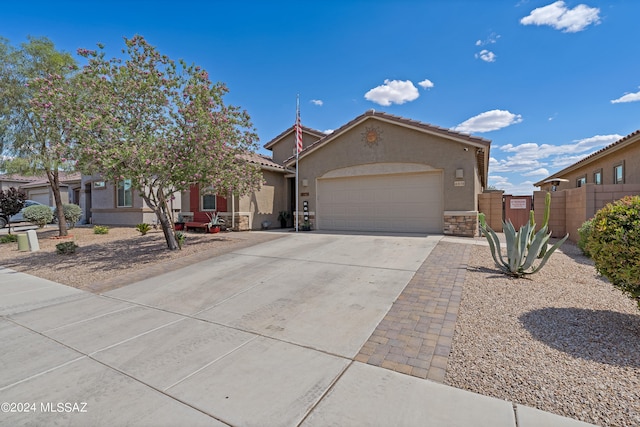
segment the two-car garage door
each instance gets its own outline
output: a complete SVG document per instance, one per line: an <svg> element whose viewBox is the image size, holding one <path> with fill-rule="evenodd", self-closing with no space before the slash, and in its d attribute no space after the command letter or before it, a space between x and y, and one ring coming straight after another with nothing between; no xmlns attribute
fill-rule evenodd
<svg viewBox="0 0 640 427"><path fill-rule="evenodd" d="M330 230L409 232L441 233L443 213L442 172L421 172L417 173L389 174L319 179L317 183L318 198L317 203L317 220L319 229Z"/></svg>

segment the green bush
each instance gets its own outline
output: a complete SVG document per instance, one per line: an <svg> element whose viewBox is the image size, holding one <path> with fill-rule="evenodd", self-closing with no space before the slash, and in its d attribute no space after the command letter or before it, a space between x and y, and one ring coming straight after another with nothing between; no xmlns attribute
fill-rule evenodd
<svg viewBox="0 0 640 427"><path fill-rule="evenodd" d="M63 210L65 221L69 224L69 228L73 228L78 221L79 221L82 216L82 211L81 207L75 204L63 204ZM58 219L57 218L57 207L54 211L54 218Z"/></svg>
<svg viewBox="0 0 640 427"><path fill-rule="evenodd" d="M51 209L47 206L43 205L33 205L24 209L23 213L24 217L27 221L31 222L37 225L41 228L52 221L53 217L53 213Z"/></svg>
<svg viewBox="0 0 640 427"><path fill-rule="evenodd" d="M6 235L0 236L0 244L11 243L17 242L18 238L16 234L8 234Z"/></svg>
<svg viewBox="0 0 640 427"><path fill-rule="evenodd" d="M612 284L637 302L640 310L640 196L627 196L606 206L597 212L592 221L591 233L586 245L586 249L594 261L597 271L608 279Z"/></svg>
<svg viewBox="0 0 640 427"><path fill-rule="evenodd" d="M179 249L182 249L182 247L186 239L186 235L182 232L179 231L175 233L176 242L177 242Z"/></svg>
<svg viewBox="0 0 640 427"><path fill-rule="evenodd" d="M150 231L151 227L148 223L141 223L136 225L136 230L140 232L142 236L146 235L147 232Z"/></svg>
<svg viewBox="0 0 640 427"><path fill-rule="evenodd" d="M589 238L591 234L592 224L592 219L591 219L584 222L578 230L579 235L579 239L577 245L582 252L585 256L590 257L590 255L586 247Z"/></svg>
<svg viewBox="0 0 640 427"><path fill-rule="evenodd" d="M99 234L103 235L104 234L108 234L109 230L109 229L107 226L95 225L93 229L94 230L94 234Z"/></svg>
<svg viewBox="0 0 640 427"><path fill-rule="evenodd" d="M75 242L69 241L68 242L64 242L56 244L56 253L64 255L71 254L75 253L78 246Z"/></svg>

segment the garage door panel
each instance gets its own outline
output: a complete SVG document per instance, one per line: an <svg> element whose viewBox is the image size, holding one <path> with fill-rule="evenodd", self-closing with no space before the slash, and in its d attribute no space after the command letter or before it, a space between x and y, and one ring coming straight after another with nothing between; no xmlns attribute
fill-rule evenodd
<svg viewBox="0 0 640 427"><path fill-rule="evenodd" d="M318 224L320 229L375 231L442 232L442 214L443 210L442 193L442 179L440 173L414 173L410 174L364 176L318 180Z"/></svg>

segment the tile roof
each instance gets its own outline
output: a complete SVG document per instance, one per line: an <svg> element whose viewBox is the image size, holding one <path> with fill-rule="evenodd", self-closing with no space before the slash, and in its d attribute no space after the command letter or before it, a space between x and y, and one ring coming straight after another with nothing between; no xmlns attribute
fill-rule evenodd
<svg viewBox="0 0 640 427"><path fill-rule="evenodd" d="M25 182L29 182L34 180L34 177L29 177L16 174L0 174L0 181L8 181Z"/></svg>
<svg viewBox="0 0 640 427"><path fill-rule="evenodd" d="M270 157L257 153L252 152L248 152L237 156L242 159L259 165L265 167L273 168L282 170L283 172L287 170L284 166L274 162Z"/></svg>
<svg viewBox="0 0 640 427"><path fill-rule="evenodd" d="M478 146L483 148L482 153L477 155L477 160L480 171L483 186L487 186L487 172L490 146L491 140L459 132L418 121L382 112L377 112L373 109L368 111L352 120L329 134L323 134L322 138L307 147L300 152L300 156L303 156L328 142L359 123L371 118L393 123L403 126L409 127L433 134ZM290 166L295 158L294 155L284 161L284 164ZM283 135L293 130L288 129Z"/></svg>
<svg viewBox="0 0 640 427"><path fill-rule="evenodd" d="M425 123L382 112L377 112L373 110L369 110L363 114L353 119L330 134L323 134L322 138L314 143L306 147L300 154L303 155L321 145L362 121L370 117L374 117L385 121L394 122L399 124L416 128L429 132L475 144L479 144L488 148L492 144L490 140L484 138L478 137ZM285 164L290 163L296 156L292 156L285 161Z"/></svg>

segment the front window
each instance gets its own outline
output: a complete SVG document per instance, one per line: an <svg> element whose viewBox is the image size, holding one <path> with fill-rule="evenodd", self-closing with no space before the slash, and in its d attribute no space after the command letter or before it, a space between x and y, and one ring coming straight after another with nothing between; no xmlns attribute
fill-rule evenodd
<svg viewBox="0 0 640 427"><path fill-rule="evenodd" d="M599 171L594 172L594 183L597 185L601 185L602 183L602 170L597 170Z"/></svg>
<svg viewBox="0 0 640 427"><path fill-rule="evenodd" d="M216 195L214 189L210 187L204 190L201 199L201 203L202 211L216 211Z"/></svg>
<svg viewBox="0 0 640 427"><path fill-rule="evenodd" d="M130 179L126 179L121 181L118 181L117 186L117 207L133 207L132 200L132 184Z"/></svg>
<svg viewBox="0 0 640 427"><path fill-rule="evenodd" d="M581 187L586 184L586 177L584 176L579 178L576 181L576 185L577 187Z"/></svg>
<svg viewBox="0 0 640 427"><path fill-rule="evenodd" d="M614 184L620 184L624 183L624 171L623 164L619 164L614 167Z"/></svg>

